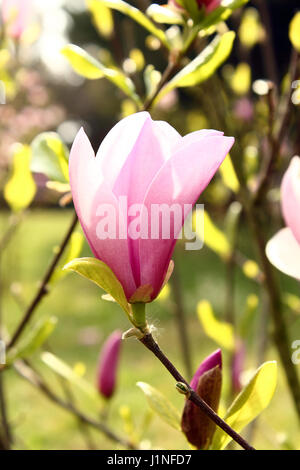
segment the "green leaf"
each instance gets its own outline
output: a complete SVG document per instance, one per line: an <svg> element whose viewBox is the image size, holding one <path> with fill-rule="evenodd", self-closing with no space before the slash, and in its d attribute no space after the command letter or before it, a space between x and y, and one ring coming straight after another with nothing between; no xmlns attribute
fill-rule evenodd
<svg viewBox="0 0 300 470"><path fill-rule="evenodd" d="M130 308L125 295L123 288L121 284L111 269L103 262L95 258L80 258L72 260L62 269L76 272L82 276L90 280L103 289L106 293L110 294L128 315L130 315Z"/></svg>
<svg viewBox="0 0 300 470"><path fill-rule="evenodd" d="M31 171L45 174L50 179L62 183L69 183L68 166L68 159L69 153L67 148L57 133L53 132L45 132L38 135L33 141L31 145L32 152Z"/></svg>
<svg viewBox="0 0 300 470"><path fill-rule="evenodd" d="M105 77L104 66L97 60L81 48L73 44L69 44L64 47L61 52L68 60L73 69L80 75L86 78L91 79L99 79Z"/></svg>
<svg viewBox="0 0 300 470"><path fill-rule="evenodd" d="M13 349L8 352L7 357L7 363L10 364L17 359L23 359L28 357L35 353L37 349L41 347L53 332L56 326L57 322L57 317L51 317L42 320L34 327L24 340L20 342L20 345Z"/></svg>
<svg viewBox="0 0 300 470"><path fill-rule="evenodd" d="M164 96L173 89L179 87L186 87L198 85L212 76L215 72L225 61L228 57L232 49L234 38L235 40L235 34L232 30L220 36L220 34L193 60L177 74L174 77L161 91L157 98L157 102Z"/></svg>
<svg viewBox="0 0 300 470"><path fill-rule="evenodd" d="M233 11L239 8L248 3L248 0L222 0L220 6L207 15L205 17L202 22L198 25L199 29L205 29L210 27L215 24L225 20L229 18Z"/></svg>
<svg viewBox="0 0 300 470"><path fill-rule="evenodd" d="M201 241L204 237L204 240L203 240L208 247L215 252L220 256L225 259L229 257L231 253L231 247L229 242L225 234L215 225L206 211L196 210L194 213L194 219L197 235Z"/></svg>
<svg viewBox="0 0 300 470"><path fill-rule="evenodd" d="M229 351L233 351L235 344L233 327L230 323L219 321L215 316L210 302L203 300L198 303L197 308L197 315L206 335L213 340L219 345L223 348Z"/></svg>
<svg viewBox="0 0 300 470"><path fill-rule="evenodd" d="M180 423L181 419L180 415L176 409L163 394L156 389L150 385L144 382L137 382L137 386L143 391L148 401L150 408L164 420L168 424L175 429L181 431L181 425Z"/></svg>
<svg viewBox="0 0 300 470"><path fill-rule="evenodd" d="M139 98L135 92L135 87L131 79L118 69L116 68L107 68L101 63L81 48L73 44L69 44L62 49L61 52L68 60L73 69L80 75L89 79L99 79L104 77L110 81L119 88L127 95L131 97L136 103L141 104Z"/></svg>
<svg viewBox="0 0 300 470"><path fill-rule="evenodd" d="M77 386L85 393L94 399L98 400L99 396L95 388L92 386L84 379L79 375L67 364L59 358L53 354L48 352L44 352L41 356L42 361L52 370L57 374L64 378L64 379Z"/></svg>
<svg viewBox="0 0 300 470"><path fill-rule="evenodd" d="M154 3L149 6L146 12L148 16L152 18L155 22L159 23L168 24L182 24L183 22L183 17L178 13L174 10L166 5L161 6L157 4Z"/></svg>
<svg viewBox="0 0 300 470"><path fill-rule="evenodd" d="M299 52L300 52L300 12L297 12L293 18L290 24L289 31L289 37L292 44L295 49Z"/></svg>
<svg viewBox="0 0 300 470"><path fill-rule="evenodd" d="M164 32L160 29L155 26L152 21L147 18L141 11L131 5L127 3L122 0L98 0L106 6L110 8L118 11L130 17L131 18L147 30L153 35L157 37L161 42L163 44L168 48L170 47L168 41Z"/></svg>
<svg viewBox="0 0 300 470"><path fill-rule="evenodd" d="M97 0L87 0L87 4L88 8L92 15L93 22L95 26L101 35L107 38L110 38L113 32L114 26L113 17L110 9L101 2Z"/></svg>
<svg viewBox="0 0 300 470"><path fill-rule="evenodd" d="M235 431L239 433L265 409L269 404L275 391L277 380L277 365L275 361L264 363L257 371L246 387L241 391L228 410L224 418L224 419ZM232 438L219 428L218 427L213 440L212 449L217 450L222 450L228 445Z"/></svg>
<svg viewBox="0 0 300 470"><path fill-rule="evenodd" d="M63 270L63 267L74 259L79 257L81 252L84 240L83 235L79 232L74 232L71 236L70 240L68 244L67 250L65 250L64 255L57 266L50 280L50 283L58 281L66 275L66 271Z"/></svg>
<svg viewBox="0 0 300 470"><path fill-rule="evenodd" d="M220 172L223 182L231 191L235 192L235 193L239 191L240 186L234 169L230 155L228 154L220 167Z"/></svg>
<svg viewBox="0 0 300 470"><path fill-rule="evenodd" d="M4 188L4 197L7 202L13 211L19 211L24 209L30 205L36 193L36 185L30 170L31 150L28 146L17 144L16 148L13 155L13 166L11 175Z"/></svg>

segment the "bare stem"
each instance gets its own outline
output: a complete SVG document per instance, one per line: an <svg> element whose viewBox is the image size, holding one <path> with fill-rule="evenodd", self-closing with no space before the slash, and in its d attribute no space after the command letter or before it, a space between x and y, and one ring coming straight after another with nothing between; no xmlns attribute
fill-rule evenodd
<svg viewBox="0 0 300 470"><path fill-rule="evenodd" d="M186 318L186 314L183 303L182 292L182 287L178 273L175 269L171 277L170 281L175 302L175 310L177 326L183 360L187 376L191 379L192 373L192 364L190 350L190 343L188 337L187 325Z"/></svg>
<svg viewBox="0 0 300 470"><path fill-rule="evenodd" d="M237 433L224 421L220 418L210 406L198 396L194 390L193 390L175 367L162 351L156 342L153 338L151 334L146 334L138 340L156 356L159 360L175 379L178 382L184 383L186 385L188 392L187 398L191 401L197 406L218 426L225 432L236 442L245 450L256 450L251 446Z"/></svg>
<svg viewBox="0 0 300 470"><path fill-rule="evenodd" d="M143 108L144 112L145 111L149 110L152 106L156 98L160 92L161 90L168 81L169 79L176 70L180 61L181 57L179 53L175 55L170 54L169 57L168 64L162 76L160 81L157 86L154 92L146 99Z"/></svg>
<svg viewBox="0 0 300 470"><path fill-rule="evenodd" d="M39 288L34 298L29 306L26 311L23 317L11 339L6 349L12 348L21 335L36 309L47 292L47 286L56 267L67 245L76 226L77 222L77 216L75 212L74 213L71 223L63 240L57 252L53 258L47 270Z"/></svg>
<svg viewBox="0 0 300 470"><path fill-rule="evenodd" d="M292 111L292 101L291 99L293 90L292 85L293 81L297 78L298 65L299 55L297 51L293 49L291 57L289 74L290 76L290 86L285 96L284 96L280 114L278 118L277 129L269 129L269 156L264 167L262 168L262 172L258 179L258 184L253 201L256 203L262 200L268 190L270 182L270 178L280 155L280 151L286 135ZM269 106L271 119L274 112L272 108L272 90L270 90L269 97ZM272 126L273 128L273 121Z"/></svg>
<svg viewBox="0 0 300 470"><path fill-rule="evenodd" d="M14 363L14 367L18 374L38 389L51 401L72 414L84 424L89 426L99 431L111 440L125 448L132 449L136 449L136 446L131 442L119 436L115 433L105 424L95 420L86 415L78 409L72 404L63 400L53 392L34 369L23 361L18 361Z"/></svg>

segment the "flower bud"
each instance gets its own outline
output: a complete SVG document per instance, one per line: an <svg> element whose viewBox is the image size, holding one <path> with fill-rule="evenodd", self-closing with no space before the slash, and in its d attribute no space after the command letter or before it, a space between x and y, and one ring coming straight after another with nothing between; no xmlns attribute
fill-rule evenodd
<svg viewBox="0 0 300 470"><path fill-rule="evenodd" d="M178 11L194 11L196 6L200 11L203 7L205 9L205 13L209 13L211 12L219 6L222 0L169 0L168 4L171 8L172 7Z"/></svg>
<svg viewBox="0 0 300 470"><path fill-rule="evenodd" d="M213 410L217 412L220 398L222 382L222 361L221 350L219 349L209 356L201 363L190 384L191 388L195 390L199 397L203 399ZM182 430L186 436L189 442L199 450L204 450L208 448L212 440L215 430L216 425L201 409L189 400L187 400L184 407L181 424Z"/></svg>
<svg viewBox="0 0 300 470"><path fill-rule="evenodd" d="M236 343L236 347L233 355L232 366L232 388L234 392L238 393L240 392L242 388L241 377L243 371L245 359L245 347L244 343L240 340Z"/></svg>
<svg viewBox="0 0 300 470"><path fill-rule="evenodd" d="M122 333L117 330L112 333L108 338L104 344L100 354L97 378L97 387L100 394L109 399L113 394L115 390L117 374L117 370L119 361L120 354L120 350L122 338Z"/></svg>

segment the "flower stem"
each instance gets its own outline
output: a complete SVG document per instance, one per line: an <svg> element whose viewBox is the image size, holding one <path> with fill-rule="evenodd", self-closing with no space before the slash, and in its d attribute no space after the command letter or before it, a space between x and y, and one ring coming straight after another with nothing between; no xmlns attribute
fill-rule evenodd
<svg viewBox="0 0 300 470"><path fill-rule="evenodd" d="M27 324L30 320L37 307L47 292L47 286L58 263L67 245L76 226L77 222L77 216L75 212L74 213L71 223L63 240L57 252L53 258L48 268L37 292L34 298L25 313L23 317L11 339L7 346L7 350L14 346L17 341L23 332Z"/></svg>
<svg viewBox="0 0 300 470"><path fill-rule="evenodd" d="M180 382L186 385L188 392L187 398L191 401L197 406L218 426L231 437L236 442L245 450L256 450L251 446L237 433L210 408L196 393L189 385L179 372L171 362L165 355L162 351L159 346L156 342L151 334L147 334L138 340L148 349L153 353L170 373L174 377L177 382Z"/></svg>
<svg viewBox="0 0 300 470"><path fill-rule="evenodd" d="M37 373L27 361L15 361L14 367L18 374L38 389L45 396L51 401L62 408L69 412L84 424L101 432L108 438L121 446L132 450L137 449L136 445L130 441L118 435L114 432L103 422L94 420L85 414L68 401L65 401L53 392L38 373Z"/></svg>

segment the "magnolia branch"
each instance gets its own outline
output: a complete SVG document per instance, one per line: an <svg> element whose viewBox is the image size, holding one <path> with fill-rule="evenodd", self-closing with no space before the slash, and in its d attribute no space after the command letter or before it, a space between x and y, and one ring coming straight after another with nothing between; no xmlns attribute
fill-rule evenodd
<svg viewBox="0 0 300 470"><path fill-rule="evenodd" d="M17 361L13 364L15 369L19 375L39 390L45 396L54 403L72 414L81 422L99 431L111 440L123 447L134 450L136 447L133 443L119 436L114 432L105 424L95 420L86 415L81 411L79 410L71 403L62 399L52 391L37 372L27 363L23 361Z"/></svg>
<svg viewBox="0 0 300 470"><path fill-rule="evenodd" d="M59 248L57 252L53 258L48 268L37 292L34 298L29 306L26 311L21 321L7 346L7 350L8 349L15 345L16 341L18 340L39 304L43 298L47 293L47 286L58 263L65 249L66 248L77 223L77 216L75 212L74 213L71 223L64 238L61 243Z"/></svg>
<svg viewBox="0 0 300 470"><path fill-rule="evenodd" d="M256 450L251 446L223 420L221 419L209 405L197 395L195 391L191 388L186 380L182 376L179 372L162 351L150 333L149 333L140 338L139 337L140 342L156 356L159 360L175 379L178 382L185 384L187 392L186 397L202 410L211 420L225 432L236 442L245 450Z"/></svg>

